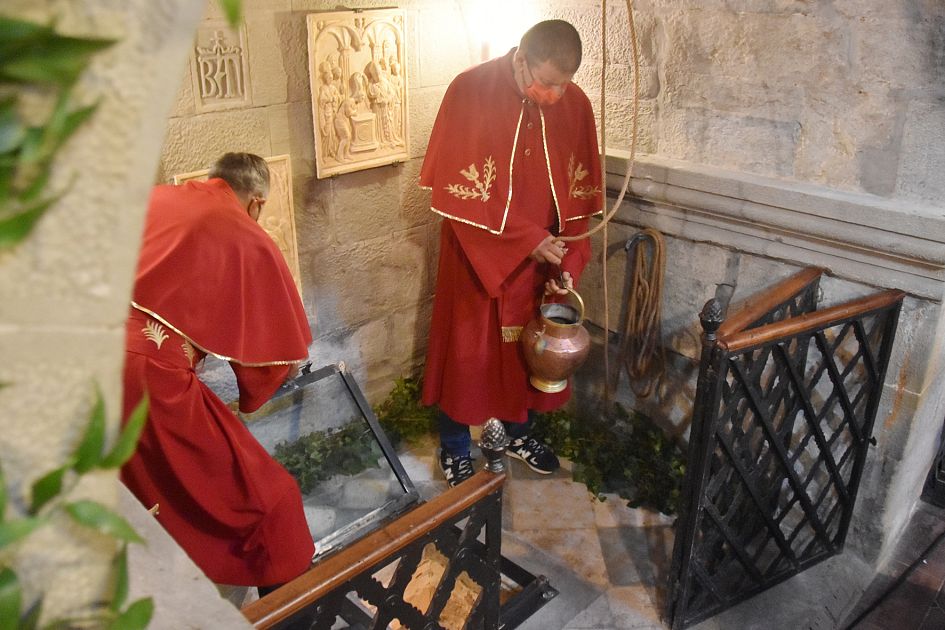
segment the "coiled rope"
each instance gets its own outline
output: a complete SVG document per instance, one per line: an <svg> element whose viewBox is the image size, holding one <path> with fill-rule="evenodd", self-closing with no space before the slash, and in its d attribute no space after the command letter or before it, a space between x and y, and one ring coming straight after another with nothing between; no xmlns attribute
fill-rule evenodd
<svg viewBox="0 0 945 630"><path fill-rule="evenodd" d="M661 337L661 310L665 264L665 247L662 235L656 229L646 228L627 242L628 266L632 268L627 294L626 310L620 331L621 344L617 361L626 371L630 385L637 397L644 398L650 395L659 384L665 369L665 360ZM613 390L619 383L620 373L619 367L613 382Z"/></svg>

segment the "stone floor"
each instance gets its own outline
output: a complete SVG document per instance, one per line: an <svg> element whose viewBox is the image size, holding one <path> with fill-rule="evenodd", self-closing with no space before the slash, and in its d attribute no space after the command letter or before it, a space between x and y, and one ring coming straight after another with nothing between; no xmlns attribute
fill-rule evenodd
<svg viewBox="0 0 945 630"><path fill-rule="evenodd" d="M845 628L849 630L884 630L895 628L922 630L940 630L945 628L945 510L921 501L886 572L876 577L857 606L846 621Z"/></svg>
<svg viewBox="0 0 945 630"><path fill-rule="evenodd" d="M583 484L572 482L570 462L562 461L562 470L548 476L535 474L519 461L510 461L503 508L503 555L535 575L544 575L560 593L519 627L525 630L644 630L669 628L665 616L668 576L673 542L672 517L642 509L631 509L618 496L608 496L604 502L593 498ZM867 584L858 581L869 569L849 554L834 557L715 618L693 626L692 630L723 630L815 628L819 630L945 629L945 510L921 502L887 570ZM402 450L400 455L409 475L425 500L447 489L434 459L433 442ZM813 608L808 602L825 588L831 588L839 600L860 601L849 614L827 611L798 616L795 612Z"/></svg>
<svg viewBox="0 0 945 630"><path fill-rule="evenodd" d="M571 463L563 461L561 470L551 475L538 475L518 461L511 461L503 502L503 555L535 575L545 575L560 594L527 620L520 628L537 630L626 628L643 629L665 629L659 613L665 606L665 586L672 547L672 517L649 511L627 508L626 502L615 496L599 501L589 494L585 485L571 481ZM433 441L400 452L405 468L423 498L429 499L447 488L434 458ZM478 466L485 461L474 452Z"/></svg>

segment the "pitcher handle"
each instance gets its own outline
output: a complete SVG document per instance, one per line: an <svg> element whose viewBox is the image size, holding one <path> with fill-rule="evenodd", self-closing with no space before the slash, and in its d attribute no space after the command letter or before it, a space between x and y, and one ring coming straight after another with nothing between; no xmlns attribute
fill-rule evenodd
<svg viewBox="0 0 945 630"><path fill-rule="evenodd" d="M576 299L579 306L579 321L576 323L583 323L585 316L585 305L583 300L579 293L575 290L571 288L562 287L569 293L573 295ZM544 305L546 303L546 299L547 295L543 293L541 300L540 305Z"/></svg>

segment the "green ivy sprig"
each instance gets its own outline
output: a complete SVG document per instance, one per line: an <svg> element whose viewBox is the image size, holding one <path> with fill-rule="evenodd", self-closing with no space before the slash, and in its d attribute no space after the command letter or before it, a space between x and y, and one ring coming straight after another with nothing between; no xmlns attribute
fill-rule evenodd
<svg viewBox="0 0 945 630"><path fill-rule="evenodd" d="M396 444L402 440L411 443L437 431L437 411L435 407L422 405L420 401L422 389L422 380L409 377L395 379L394 386L386 399L373 409L379 422Z"/></svg>
<svg viewBox="0 0 945 630"><path fill-rule="evenodd" d="M532 429L533 436L545 442L558 454L571 460L574 465L573 479L586 485L589 491L603 500L604 493L614 493L628 501L629 507L648 507L670 515L677 513L686 464L686 456L679 443L671 438L646 416L635 411L628 411L617 403L609 410L583 409L576 412L566 408L538 414ZM384 429L395 441L403 440L414 443L437 432L436 408L424 406L420 401L422 383L419 379L398 378L387 398L375 408L375 413ZM286 460L293 464L303 459L302 454Z"/></svg>
<svg viewBox="0 0 945 630"><path fill-rule="evenodd" d="M153 613L153 599L142 598L124 608L128 593L127 545L144 542L126 520L100 503L86 499L71 501L67 498L84 475L97 470L112 470L120 468L133 454L147 417L147 397L138 404L112 447L106 450L105 430L106 426L104 402L101 392L96 389L96 397L83 438L64 464L39 478L32 484L28 508L22 517L10 517L8 508L10 501L3 473L0 468L0 553L53 520L56 514L62 513L84 527L119 540L122 544L113 564L115 579L114 592L108 605L87 618L58 620L44 626L44 630L74 627L93 627L111 630L138 630L147 626ZM0 630L33 630L37 628L42 606L42 598L24 609L22 587L16 574L10 566L0 565Z"/></svg>

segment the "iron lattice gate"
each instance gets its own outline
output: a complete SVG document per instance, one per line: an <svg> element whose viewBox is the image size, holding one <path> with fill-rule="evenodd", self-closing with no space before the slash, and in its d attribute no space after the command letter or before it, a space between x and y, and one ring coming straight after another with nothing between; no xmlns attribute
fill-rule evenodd
<svg viewBox="0 0 945 630"><path fill-rule="evenodd" d="M679 521L673 555L671 607L673 630L694 624L756 594L841 551L847 533L870 440L904 293L892 290L821 311L814 311L820 269L807 269L767 291L722 324L720 305L711 300L700 315L704 328L702 357L691 435L684 508Z"/></svg>

